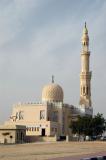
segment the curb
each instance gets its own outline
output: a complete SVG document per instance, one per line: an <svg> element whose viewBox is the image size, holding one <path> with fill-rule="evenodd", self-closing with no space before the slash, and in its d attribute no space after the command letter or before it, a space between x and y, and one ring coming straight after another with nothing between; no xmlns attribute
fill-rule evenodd
<svg viewBox="0 0 106 160"><path fill-rule="evenodd" d="M82 160L106 160L106 156L97 156L97 157L85 158L79 159Z"/></svg>

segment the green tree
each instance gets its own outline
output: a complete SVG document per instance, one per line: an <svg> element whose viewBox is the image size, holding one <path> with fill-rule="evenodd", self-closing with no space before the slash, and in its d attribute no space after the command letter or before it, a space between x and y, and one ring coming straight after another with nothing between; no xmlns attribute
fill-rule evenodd
<svg viewBox="0 0 106 160"><path fill-rule="evenodd" d="M78 134L80 138L80 135L83 135L84 137L87 136L91 136L89 137L94 136L96 136L101 135L106 128L105 125L106 127L106 122L102 114L99 113L93 117L91 116L78 116L77 120L76 121L72 121L70 127L72 129L72 133L74 134Z"/></svg>
<svg viewBox="0 0 106 160"><path fill-rule="evenodd" d="M105 126L106 122L105 117L104 119L103 114L98 113L98 114L94 116L93 120L92 124L93 122L92 126L93 124L93 135L99 136L97 135L102 135L102 134L105 130Z"/></svg>
<svg viewBox="0 0 106 160"><path fill-rule="evenodd" d="M74 134L78 134L79 138L81 136L79 135L87 136L85 135L91 136L92 134L92 117L90 116L82 116L84 117L78 116L78 117L76 121L72 121L72 122L70 126L71 130L72 128L72 133Z"/></svg>

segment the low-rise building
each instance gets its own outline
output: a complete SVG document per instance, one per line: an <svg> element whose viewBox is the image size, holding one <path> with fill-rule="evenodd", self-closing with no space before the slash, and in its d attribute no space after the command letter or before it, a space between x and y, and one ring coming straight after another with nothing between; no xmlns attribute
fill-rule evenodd
<svg viewBox="0 0 106 160"><path fill-rule="evenodd" d="M0 143L4 144L8 144L21 143L25 142L26 132L26 127L21 125L1 125L0 128Z"/></svg>

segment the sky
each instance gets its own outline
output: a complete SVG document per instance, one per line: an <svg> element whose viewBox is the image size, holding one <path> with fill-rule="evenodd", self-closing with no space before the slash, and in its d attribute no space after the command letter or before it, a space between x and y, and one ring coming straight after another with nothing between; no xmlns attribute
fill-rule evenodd
<svg viewBox="0 0 106 160"><path fill-rule="evenodd" d="M81 61L80 57L81 53L81 40L82 32L84 25L85 21L86 21L89 33L90 44L89 48L91 53L90 60L90 69L92 72L91 88L92 98L92 106L95 114L99 112L104 114L106 118L106 72L105 73L106 65L106 0L63 0L0 0L0 124L9 119L12 111L13 105L19 102L41 102L42 88L47 84L51 83L51 76L54 75L55 77L55 83L57 83L63 88L64 92L64 102L77 106L79 105L79 92Z"/></svg>

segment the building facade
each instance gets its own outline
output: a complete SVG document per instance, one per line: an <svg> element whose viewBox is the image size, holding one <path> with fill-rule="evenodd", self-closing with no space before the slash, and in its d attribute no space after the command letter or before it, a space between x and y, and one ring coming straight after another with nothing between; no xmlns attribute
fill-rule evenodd
<svg viewBox="0 0 106 160"><path fill-rule="evenodd" d="M17 125L21 125L26 126L26 136L33 136L31 137L38 136L47 136L45 137L54 136L52 137L56 136L58 140L59 138L67 135L71 135L70 125L71 121L71 106L68 105L63 103L64 94L62 89L59 85L52 82L52 83L45 86L44 87L42 91L42 103L38 104L17 104L17 105L13 107L13 111L9 121L5 122L5 125L9 125L12 124Z"/></svg>

